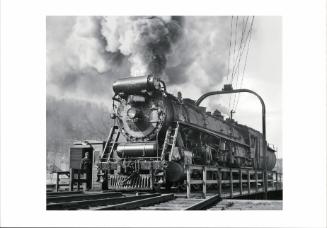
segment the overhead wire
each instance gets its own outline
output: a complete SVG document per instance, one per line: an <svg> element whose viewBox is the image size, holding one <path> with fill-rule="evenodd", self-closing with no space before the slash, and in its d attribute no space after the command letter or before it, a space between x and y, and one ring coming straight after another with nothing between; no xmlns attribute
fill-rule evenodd
<svg viewBox="0 0 327 228"><path fill-rule="evenodd" d="M239 71L241 63L243 59L244 49L245 51L248 42L251 31L252 31L253 19L252 19L250 27L247 33L247 35L245 41L243 42L244 44L241 48L241 43L240 46L238 62L235 64L235 68L233 69L234 73L235 76L236 74L236 81L234 87L234 88L238 88L239 78ZM234 109L237 94L234 94L233 98L232 108ZM243 31L245 32L246 28L245 27Z"/></svg>
<svg viewBox="0 0 327 228"><path fill-rule="evenodd" d="M241 82L240 87L241 88L243 83L244 75L247 64L247 60L250 47L251 40L252 36L252 31L254 19L254 16L253 16L250 29L249 31L250 31L248 43L247 48L245 59L244 66L243 65L243 70L241 78ZM239 102L240 94L238 94L237 99L234 110L236 111L237 107Z"/></svg>
<svg viewBox="0 0 327 228"><path fill-rule="evenodd" d="M232 31L231 42L233 42L233 55L232 59L233 65L235 65L235 53L236 47L237 37L238 17L237 15L235 23L234 42L233 41L233 29ZM229 98L229 102L228 109L230 109L231 102L231 98L232 96L230 93ZM232 84L233 80L233 74L231 74L231 78L229 84ZM234 66L232 67L234 68Z"/></svg>
<svg viewBox="0 0 327 228"><path fill-rule="evenodd" d="M226 81L228 81L230 66L230 58L231 50L232 38L233 22L233 15L231 19L230 31L230 35L229 46L228 61L227 73L227 77Z"/></svg>
<svg viewBox="0 0 327 228"><path fill-rule="evenodd" d="M235 68L235 72L238 72L240 64L240 63L242 59L243 54L246 47L245 44L242 48L242 50L240 52L240 58L239 58ZM248 40L251 32L252 32L253 23L254 21L254 17L253 17L251 22L249 30L248 30L245 42L246 44Z"/></svg>
<svg viewBox="0 0 327 228"><path fill-rule="evenodd" d="M239 41L239 45L237 45L238 37L238 32L237 28L239 27L239 20L238 16L236 17L235 26L233 26L234 17L232 15L231 24L231 29L229 47L228 66L227 81L231 75L229 84L234 84L233 88L237 88L239 84L239 79L241 64L243 60L244 51L246 50L246 54L243 66L243 71L241 75L240 87L243 83L249 49L254 19L254 15L252 18L251 23L248 30L247 28L248 26L249 16L242 20L242 28ZM230 94L228 108L235 111L238 105L239 99L239 94ZM231 58L231 51L233 45L233 54ZM233 27L235 27L235 31L234 33ZM232 107L231 104L232 99L233 100ZM230 58L232 59L232 63L231 62ZM245 35L247 30L247 35ZM232 69L230 66L232 65ZM236 79L235 81L234 83L234 79Z"/></svg>
<svg viewBox="0 0 327 228"><path fill-rule="evenodd" d="M232 74L232 78L236 78L235 85L234 87L237 88L239 77L238 70L237 70L241 60L242 54L243 56L244 47L246 44L247 40L244 41L245 33L249 17L248 18L247 16L246 21L244 24L245 19L243 17L242 22L242 31L241 35L238 49L237 54L234 65L233 64ZM232 107L234 107L235 104L236 94L232 94L231 97L233 97L233 103ZM233 83L232 81L231 85Z"/></svg>
<svg viewBox="0 0 327 228"><path fill-rule="evenodd" d="M245 42L243 41L244 37L244 34L247 26L248 18L248 16L245 24L244 26L244 17L243 20L242 31L239 47L237 54L236 61L233 66L232 74L234 75L235 73L236 68L240 61L241 57L241 50L243 50L243 45Z"/></svg>
<svg viewBox="0 0 327 228"><path fill-rule="evenodd" d="M233 44L232 40L233 42L233 17L232 15L231 24L231 33L230 40L230 44L233 45L232 42ZM228 80L229 73L229 69L230 67L228 66L228 70L227 83L225 84L230 84L230 82ZM229 100L228 109L230 109L230 105L231 95L229 95ZM229 61L230 59L232 57L229 57ZM233 56L232 59L233 61ZM231 64L227 64L229 65Z"/></svg>
<svg viewBox="0 0 327 228"><path fill-rule="evenodd" d="M235 53L237 38L237 34L238 20L238 15L236 18L235 33L234 45L233 54L233 62L235 65ZM231 83L233 80L233 74L230 76L232 76Z"/></svg>
<svg viewBox="0 0 327 228"><path fill-rule="evenodd" d="M254 15L252 18L251 24L250 25L245 40L244 38L245 33L247 29L247 25L249 20L249 17L246 18L246 22L244 24L244 19L243 17L242 24L242 30L241 35L240 42L238 46L238 50L236 49L238 37L237 35L238 31L237 29L238 25L238 21L239 19L237 15L236 19L235 26L234 40L233 37L233 31L232 27L233 25L233 21L231 21L231 33L230 46L232 46L232 41L233 43L233 56L232 58L233 62L232 66L233 65L231 74L230 83L228 83L234 85L234 79L236 78L235 84L234 88L237 88L239 83L239 78L241 63L243 59L243 55L246 48L247 48L246 55L243 67L243 72L241 77L241 81L240 85L242 86L244 78L244 74L246 67L247 58L249 50L249 46L250 42L254 19ZM235 111L238 105L239 99L239 94L230 94L229 99L228 109L232 111L234 110ZM229 61L228 63L229 67L228 68L228 72L231 70L230 63ZM234 97L232 107L231 104L232 97L234 95ZM229 56L229 60L230 62L230 54ZM228 76L230 75L229 73Z"/></svg>

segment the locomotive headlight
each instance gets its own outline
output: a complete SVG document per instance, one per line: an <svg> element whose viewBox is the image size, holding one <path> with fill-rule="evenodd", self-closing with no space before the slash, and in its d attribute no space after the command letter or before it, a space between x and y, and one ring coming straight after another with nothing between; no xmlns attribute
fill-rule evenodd
<svg viewBox="0 0 327 228"><path fill-rule="evenodd" d="M134 108L130 108L129 110L128 108L127 114L130 119L132 119L136 118L138 113L136 109Z"/></svg>

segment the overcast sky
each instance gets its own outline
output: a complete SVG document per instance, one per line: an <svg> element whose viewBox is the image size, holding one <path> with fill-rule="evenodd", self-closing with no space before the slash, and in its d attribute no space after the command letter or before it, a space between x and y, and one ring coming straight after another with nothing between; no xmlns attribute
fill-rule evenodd
<svg viewBox="0 0 327 228"><path fill-rule="evenodd" d="M252 89L262 96L265 102L267 111L266 115L267 119L267 137L268 143L272 143L278 147L278 156L282 156L282 134L281 130L282 120L281 100L282 82L282 47L281 38L282 24L281 17L255 17L255 23L256 33L252 38L245 75L244 74L243 88ZM244 123L261 131L261 106L258 100L253 95L247 94L242 94L239 101L238 108L235 113L235 117L239 122Z"/></svg>
<svg viewBox="0 0 327 228"><path fill-rule="evenodd" d="M131 68L138 58L133 52L138 46L126 45L126 31L130 29L129 25L136 22L110 18L106 20L90 17L77 18L73 17L47 17L47 95L85 100L110 105L110 99L112 94L111 83L118 78L129 76L132 72ZM226 80L229 48L231 17L184 17L182 22L173 20L168 17L162 19L162 24L155 24L156 28L163 26L172 27L170 23L174 22L174 32L180 35L176 41L171 43L166 58L167 62L163 69L162 78L167 81L169 91L174 94L178 91L182 91L183 97L197 98L208 90L221 89ZM278 158L282 156L281 107L281 98L282 78L281 71L282 55L281 36L282 22L280 17L255 17L242 88L252 89L261 95L266 104L267 112L267 141L279 147ZM259 101L253 95L241 94L234 118L240 123L250 126L261 131L261 107ZM212 108L216 106L228 113L229 95L219 98L213 97L202 104ZM239 17L238 34L240 33L246 17ZM182 31L182 35L178 33L178 29Z"/></svg>
<svg viewBox="0 0 327 228"><path fill-rule="evenodd" d="M281 17L256 17L255 23L256 29L256 33L251 44L246 72L244 78L243 87L251 89L255 91L261 95L265 102L267 111L266 115L267 119L267 141L277 146L279 150L277 154L280 156L282 155L282 134L281 130L282 120L281 100L282 82L282 47L281 38L282 24ZM236 119L249 125L261 130L261 108L258 100L253 96L245 94L241 94L239 102L239 107L235 116Z"/></svg>

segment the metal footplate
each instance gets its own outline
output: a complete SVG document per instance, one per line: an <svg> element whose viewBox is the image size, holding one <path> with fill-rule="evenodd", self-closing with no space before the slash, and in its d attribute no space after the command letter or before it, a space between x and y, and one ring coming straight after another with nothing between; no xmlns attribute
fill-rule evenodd
<svg viewBox="0 0 327 228"><path fill-rule="evenodd" d="M111 174L109 175L108 176L108 189L113 190L152 190L153 188L152 174L139 174L132 176Z"/></svg>

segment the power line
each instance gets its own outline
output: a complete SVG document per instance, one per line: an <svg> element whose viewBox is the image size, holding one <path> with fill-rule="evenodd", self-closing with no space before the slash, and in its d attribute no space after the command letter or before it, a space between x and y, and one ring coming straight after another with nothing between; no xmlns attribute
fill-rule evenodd
<svg viewBox="0 0 327 228"><path fill-rule="evenodd" d="M233 66L232 73L232 78L235 78L235 74L236 76L235 88L237 88L239 77L238 70L241 59L243 54L244 48L245 47L247 43L247 39L244 41L245 33L246 30L249 17L247 17L244 25L244 19L243 17L242 24L242 31L237 54L236 61ZM232 107L234 107L237 94L234 94L230 96L233 97L233 103Z"/></svg>
<svg viewBox="0 0 327 228"><path fill-rule="evenodd" d="M236 38L235 37L235 42L234 43L233 40L233 29L231 29L231 46L232 44L233 41L233 44L236 42ZM235 64L234 61L235 50L235 46L234 44L233 47L233 55L232 60L233 64ZM229 98L229 103L228 107L230 110L231 96L232 96L230 93ZM236 29L237 29L238 16L237 15L235 25ZM231 84L233 80L233 78L231 78L230 83ZM231 27L233 28L233 21L232 19L232 23ZM234 35L235 34L234 36L236 36L236 30L235 31ZM227 82L228 84L228 79ZM232 17L233 19L233 16Z"/></svg>
<svg viewBox="0 0 327 228"><path fill-rule="evenodd" d="M237 15L236 20L235 37L234 45L233 54L233 62L235 65L235 51L237 39L237 33L238 21L238 17ZM232 85L233 79L233 73L232 76L231 83Z"/></svg>
<svg viewBox="0 0 327 228"><path fill-rule="evenodd" d="M250 34L250 38L247 51L246 54L245 63L243 69L241 82L240 87L241 88L243 83L244 75L247 63L247 59L250 45L251 37L252 37ZM239 101L240 94L238 94L237 100L234 110L236 110L238 105Z"/></svg>
<svg viewBox="0 0 327 228"><path fill-rule="evenodd" d="M238 62L235 69L236 73L239 69L240 63L245 49L246 47L246 46L245 44L242 48L240 55L240 59L239 57ZM252 32L252 30L254 19L254 15L251 22L250 29L248 31L245 43L247 43L248 40L251 32Z"/></svg>
<svg viewBox="0 0 327 228"><path fill-rule="evenodd" d="M236 72L235 71L236 69L234 68L238 65L236 64L238 63L239 64L241 57L241 51L243 48L244 47L243 44L247 42L244 42L243 40L245 31L246 31L247 24L248 22L248 18L249 18L248 16L245 24L244 26L244 17L243 20L243 26L242 33L240 41L239 49L237 54L236 61L237 63L234 64L233 66L232 75L235 75Z"/></svg>
<svg viewBox="0 0 327 228"><path fill-rule="evenodd" d="M229 73L230 63L230 55L231 49L232 37L233 21L233 17L232 15L231 21L230 38L229 46L228 61L227 75L227 79L226 81L228 82Z"/></svg>
<svg viewBox="0 0 327 228"><path fill-rule="evenodd" d="M240 53L238 54L240 54L237 65L234 71L234 76L236 73L237 77L235 85L235 89L236 88L238 87L239 71L240 65L244 51L247 45L246 45L249 39L250 34L252 30L253 23L253 19L252 19L250 27L248 31L247 36L245 40L244 45L240 51L239 51ZM234 94L234 97L232 106L234 109L237 94Z"/></svg>
<svg viewBox="0 0 327 228"><path fill-rule="evenodd" d="M246 28L248 23L249 17L246 18L246 22L244 24L245 19L243 17L242 22L242 30L238 47L238 49L237 53L235 53L237 44L238 36L237 38L238 29L237 31L238 23L238 17L236 18L235 33L233 52L233 65L230 84L233 84L234 79L236 74L236 88L239 82L239 68L246 45L249 37L249 33L250 33L252 29L253 19L252 20L250 28L248 32L247 33L246 39L244 40ZM229 110L231 107L231 102L233 96L233 102L232 107L234 107L236 98L236 94L234 94L229 96ZM233 38L230 39L233 40Z"/></svg>
<svg viewBox="0 0 327 228"><path fill-rule="evenodd" d="M254 15L252 21L251 26L250 35L247 48L246 54L245 61L243 69L241 81L240 88L242 87L244 76L245 71L247 63L248 54L250 47L251 40L252 34L252 28L254 19ZM239 101L240 94L238 94L237 100L234 110L236 111Z"/></svg>

